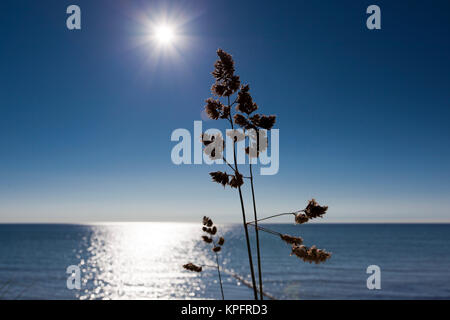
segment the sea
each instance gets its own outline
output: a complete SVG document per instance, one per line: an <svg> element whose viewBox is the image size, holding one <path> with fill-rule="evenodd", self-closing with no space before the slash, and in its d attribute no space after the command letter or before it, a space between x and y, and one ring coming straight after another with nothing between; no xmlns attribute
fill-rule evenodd
<svg viewBox="0 0 450 320"><path fill-rule="evenodd" d="M61 224L0 224L0 299L74 299L79 300L104 299L221 299L216 259L210 244L202 241L202 223L146 222L83 225ZM450 299L450 224L310 224L306 225L264 224L264 228L276 233L260 232L262 279L266 298L295 300L318 299ZM218 225L218 234L226 240L218 255L225 299L253 299L253 291L248 285L251 280L246 244L242 225L238 224ZM291 248L277 236L276 232L302 237L306 246L314 245L332 253L331 259L321 264L309 264L291 255ZM183 265L189 262L205 266L200 273L184 270ZM250 229L255 268L257 264L254 228ZM375 275L379 285L374 288Z"/></svg>

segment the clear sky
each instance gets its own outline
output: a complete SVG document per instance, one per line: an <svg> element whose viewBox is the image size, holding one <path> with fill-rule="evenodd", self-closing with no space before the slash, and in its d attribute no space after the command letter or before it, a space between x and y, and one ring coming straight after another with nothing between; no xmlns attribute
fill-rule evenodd
<svg viewBox="0 0 450 320"><path fill-rule="evenodd" d="M175 143L170 141L171 132L178 127L193 130L193 120L200 120L205 98L209 97L216 49L220 47L233 54L240 79L250 83L254 99L264 113L278 115L276 126L280 131L280 169L277 175L256 177L256 194L260 215L301 209L312 196L330 208L325 221L450 221L450 5L449 1L194 1L104 1L64 0L42 1L1 0L0 8L0 222L62 222L163 220L196 221L205 214L219 221L241 221L237 192L210 182L208 171L223 169L206 165L174 166L169 155ZM154 42L142 42L150 32L148 24L165 18L174 24L181 40L173 43L177 50L156 51ZM382 15L382 30L370 31L366 28L366 7L372 4L380 5ZM66 7L72 4L80 5L82 30L70 31L66 28ZM221 127L215 121L203 122L204 128Z"/></svg>

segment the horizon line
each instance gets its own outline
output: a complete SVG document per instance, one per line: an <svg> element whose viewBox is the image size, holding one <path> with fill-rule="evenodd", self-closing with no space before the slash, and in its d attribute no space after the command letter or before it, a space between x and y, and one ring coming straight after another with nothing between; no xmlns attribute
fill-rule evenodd
<svg viewBox="0 0 450 320"><path fill-rule="evenodd" d="M151 221L145 220L147 221L77 221L79 222L71 221L32 221L28 222L24 221L0 221L0 225L114 225L125 224L168 223L191 224L195 224L200 223L195 221L179 221L167 220ZM332 224L450 224L450 220L426 220L422 221L418 220L413 220L409 221L322 221L308 222L309 225ZM260 222L260 224L272 224L295 225L295 223L289 222ZM217 222L220 224L231 224L242 225L242 222Z"/></svg>

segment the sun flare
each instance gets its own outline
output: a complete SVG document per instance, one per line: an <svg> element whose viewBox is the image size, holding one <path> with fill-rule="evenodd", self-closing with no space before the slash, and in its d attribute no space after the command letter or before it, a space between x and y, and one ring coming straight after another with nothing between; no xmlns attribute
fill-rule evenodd
<svg viewBox="0 0 450 320"><path fill-rule="evenodd" d="M169 44L173 42L175 38L175 32L173 27L169 25L160 25L155 27L154 34L157 41L162 44Z"/></svg>
<svg viewBox="0 0 450 320"><path fill-rule="evenodd" d="M153 15L143 15L136 18L138 23L138 29L133 40L134 47L142 49L142 52L148 56L146 63L153 65L160 65L170 61L171 64L178 60L181 61L182 57L181 53L188 49L193 44L194 38L189 35L189 30L186 25L192 18L179 14L171 14L158 12Z"/></svg>

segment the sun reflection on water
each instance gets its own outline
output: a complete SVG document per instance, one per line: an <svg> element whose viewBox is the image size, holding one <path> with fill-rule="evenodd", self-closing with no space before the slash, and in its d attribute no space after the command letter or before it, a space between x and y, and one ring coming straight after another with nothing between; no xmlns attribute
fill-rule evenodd
<svg viewBox="0 0 450 320"><path fill-rule="evenodd" d="M79 295L79 299L179 299L188 297L195 298L203 295L205 288L200 275L183 272L181 266L189 260L193 259L198 262L206 261L198 242L198 226L194 225L188 227L184 224L170 223L125 223L127 224L100 226L93 226L91 236L85 239L85 247L79 255L83 278L82 279L83 289Z"/></svg>

